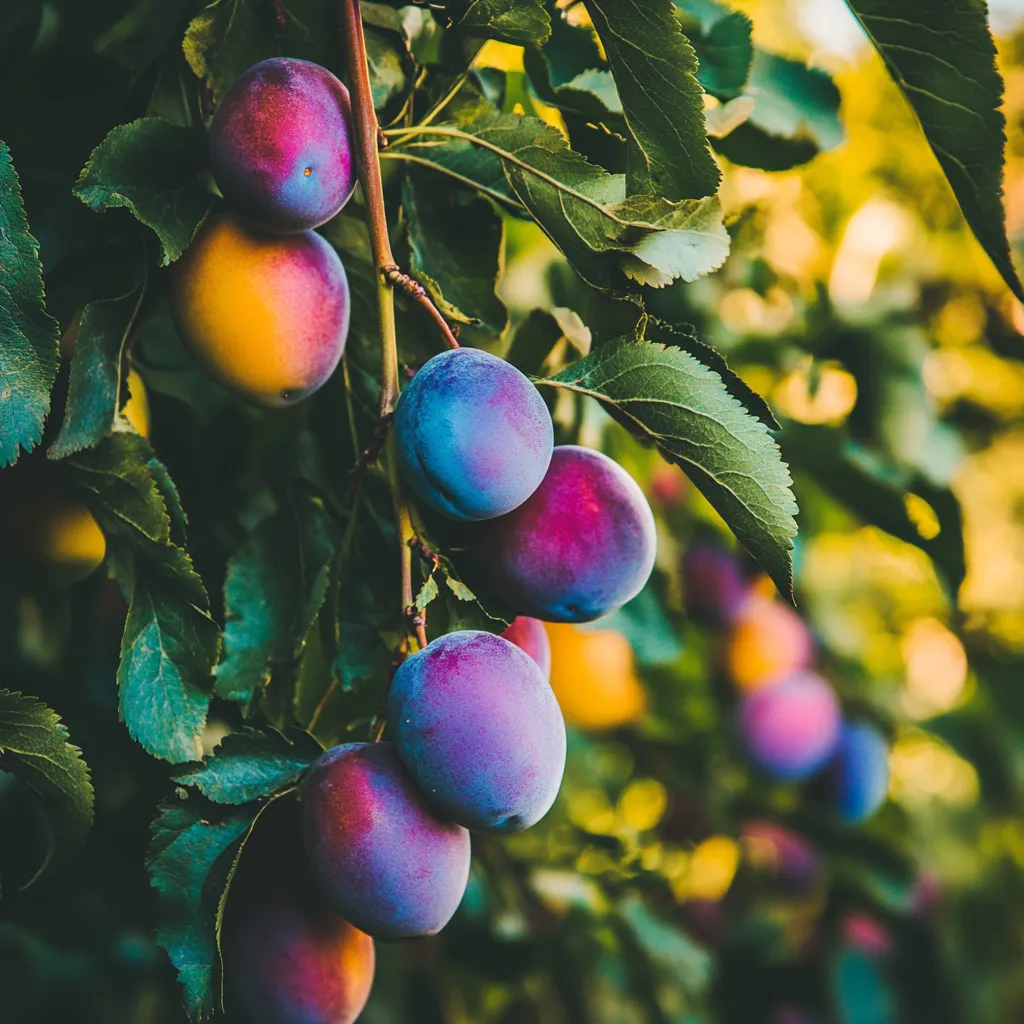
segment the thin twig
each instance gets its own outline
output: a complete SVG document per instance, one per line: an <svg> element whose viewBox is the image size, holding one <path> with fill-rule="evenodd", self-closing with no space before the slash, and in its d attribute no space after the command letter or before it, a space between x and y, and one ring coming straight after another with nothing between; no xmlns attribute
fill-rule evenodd
<svg viewBox="0 0 1024 1024"><path fill-rule="evenodd" d="M450 326L435 305L423 286L409 275L405 273L395 264L384 268L384 273L392 285L399 287L426 310L439 327L446 342L451 348L456 349L460 347L458 340L458 328Z"/></svg>

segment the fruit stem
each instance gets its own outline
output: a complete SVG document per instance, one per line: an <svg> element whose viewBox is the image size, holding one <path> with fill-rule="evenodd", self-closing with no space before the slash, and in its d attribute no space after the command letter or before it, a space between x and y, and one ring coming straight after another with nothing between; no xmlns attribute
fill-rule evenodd
<svg viewBox="0 0 1024 1024"><path fill-rule="evenodd" d="M452 350L460 347L457 337L458 329L451 327L433 302L423 286L408 274L402 272L398 266L393 265L385 268L385 274L393 285L399 287L418 303L423 306L438 326L446 342Z"/></svg>
<svg viewBox="0 0 1024 1024"><path fill-rule="evenodd" d="M390 243L379 160L380 130L373 103L359 0L340 0L340 17L343 30L342 37L352 101L358 175L366 207L372 254L377 272L377 296L382 360L381 383L381 423L387 425L392 418L399 395L399 373L393 283L388 271L396 265ZM412 534L411 518L401 490L395 455L393 432L388 431L385 449L387 473L398 526L401 568L402 614L403 630L408 636L411 624L409 610L413 606L411 550L408 542ZM425 629L419 625L414 633L421 646L425 646Z"/></svg>

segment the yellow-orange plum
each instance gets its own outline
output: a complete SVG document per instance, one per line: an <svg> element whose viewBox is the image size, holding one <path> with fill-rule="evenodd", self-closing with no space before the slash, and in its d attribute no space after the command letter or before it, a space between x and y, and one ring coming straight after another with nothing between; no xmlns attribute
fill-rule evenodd
<svg viewBox="0 0 1024 1024"><path fill-rule="evenodd" d="M208 220L176 267L171 303L180 334L197 360L216 379L249 400L268 407L286 407L310 395L326 382L341 358L347 336L350 311L350 293L345 270L335 250L313 231L284 236L265 235L248 228L231 214Z"/></svg>

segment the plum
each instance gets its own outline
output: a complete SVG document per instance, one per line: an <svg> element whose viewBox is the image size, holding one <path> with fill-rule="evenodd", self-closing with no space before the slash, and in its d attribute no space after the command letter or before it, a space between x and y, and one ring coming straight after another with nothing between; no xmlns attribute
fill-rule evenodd
<svg viewBox="0 0 1024 1024"><path fill-rule="evenodd" d="M808 628L796 612L779 602L760 596L752 596L735 613L730 633L726 639L725 658L727 673L736 687L744 691L770 685L808 667L813 657L813 642Z"/></svg>
<svg viewBox="0 0 1024 1024"><path fill-rule="evenodd" d="M336 367L346 344L350 312L350 292L345 270L335 250L315 232L278 237L254 232L230 214L208 220L177 265L172 283L172 310L181 336L199 363L218 381L256 403L273 408L291 405L322 387Z"/></svg>
<svg viewBox="0 0 1024 1024"><path fill-rule="evenodd" d="M392 743L348 743L327 750L314 764L305 781L301 793L303 833L313 875L338 911L358 928L375 937L391 939L431 935L443 928L457 909L467 883L470 859L470 834L461 825L437 819L405 770Z"/></svg>
<svg viewBox="0 0 1024 1024"><path fill-rule="evenodd" d="M873 815L886 799L889 780L889 747L883 735L870 723L856 721L844 723L841 729L834 757L828 773L837 813L845 824L859 824Z"/></svg>
<svg viewBox="0 0 1024 1024"><path fill-rule="evenodd" d="M483 524L477 529L476 548L487 579L493 590L518 612L550 622L582 622L593 620L619 607L640 592L653 570L656 546L655 525L651 509L634 479L605 454L578 446L555 447L548 471L537 490L513 512Z"/></svg>
<svg viewBox="0 0 1024 1024"><path fill-rule="evenodd" d="M260 817L243 849L227 898L222 935L225 997L231 1020L246 1024L350 1024L358 1018L369 996L374 976L375 956L373 940L327 906L314 885L299 833L296 800L285 797L271 803Z"/></svg>
<svg viewBox="0 0 1024 1024"><path fill-rule="evenodd" d="M522 649L538 664L546 678L550 678L552 657L550 641L544 626L540 620L525 616L517 616L502 634L502 636Z"/></svg>
<svg viewBox="0 0 1024 1024"><path fill-rule="evenodd" d="M400 470L414 491L434 510L457 521L490 519L515 509L536 490L549 466L553 445L553 427L549 413L535 386L513 365L481 350L462 348L441 353L428 360L402 393L395 412L395 438Z"/></svg>
<svg viewBox="0 0 1024 1024"><path fill-rule="evenodd" d="M682 561L682 571L687 613L693 618L719 625L729 623L746 601L750 588L748 581L744 578L737 558L731 553L709 544L695 543L687 548Z"/></svg>
<svg viewBox="0 0 1024 1024"><path fill-rule="evenodd" d="M537 663L516 645L499 636L476 630L461 630L442 636L408 659L399 668L390 687L388 713L400 757L421 789L441 814L471 829L496 832L518 831L532 826L548 811L558 793L566 758L566 732L556 698Z"/></svg>
<svg viewBox="0 0 1024 1024"><path fill-rule="evenodd" d="M247 223L261 230L276 233L298 233L319 226L337 214L352 195L357 179L351 132L352 114L348 90L333 74L315 63L289 58L271 58L249 67L234 83L219 102L210 129L211 164L215 180L225 198Z"/></svg>
<svg viewBox="0 0 1024 1024"><path fill-rule="evenodd" d="M808 777L825 765L835 750L841 721L838 701L830 685L814 673L805 670L776 684L751 691L744 695L740 704L738 721L740 733L751 759L768 774L781 780L800 780Z"/></svg>

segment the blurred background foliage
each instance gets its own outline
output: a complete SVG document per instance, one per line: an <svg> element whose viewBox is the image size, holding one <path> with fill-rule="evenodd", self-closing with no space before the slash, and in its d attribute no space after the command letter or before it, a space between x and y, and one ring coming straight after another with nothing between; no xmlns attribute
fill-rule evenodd
<svg viewBox="0 0 1024 1024"><path fill-rule="evenodd" d="M634 442L599 410L560 396L554 410L563 435L612 452L644 485L660 523L658 569L648 589L608 622L598 664L621 666L622 688L579 700L587 663L574 630L554 635L571 734L567 778L555 810L532 831L503 840L478 838L468 897L453 923L439 938L380 948L378 975L366 1022L673 1022L673 1024L883 1024L1024 1021L1024 315L966 226L934 157L899 91L839 0L742 0L758 45L831 72L842 99L843 142L827 122L818 141L827 151L792 169L769 172L724 160L722 196L733 252L720 273L646 296L652 309L693 325L771 403L802 513L797 541L797 606L815 638L817 667L837 688L846 706L881 726L892 742L889 802L868 824L843 830L824 811L813 786L768 785L743 759L731 727L735 697L724 681L725 633L686 615L682 554L693 541L733 542L709 505L680 473ZM160 1024L185 1020L171 970L152 940L153 898L142 869L154 799L173 791L165 767L147 757L117 725L114 683L124 606L100 573L66 591L27 593L6 585L0 622L1 681L56 706L86 752L96 782L97 826L83 853L35 886L19 888L35 871L42 841L35 808L1 775L0 1018L11 1023L64 1020ZM35 130L52 92L55 101L67 94L35 73L36 106L10 101L27 83L0 67L0 132L16 148L32 222L46 263L57 264L75 239L55 229L58 213L93 238L93 216L69 194L59 210L43 202L49 184L33 165L77 170L131 92L153 87L153 79L127 73L144 45L132 24L180 19L188 4L147 2L78 24L77 4L50 3L36 28L36 46L50 32L80 45L68 46L63 73L83 82L80 117L61 112L62 136ZM138 349L143 377L151 393L154 444L177 478L194 522L225 523L223 503L241 507L251 494L206 488L260 422L236 405L207 404L202 382L159 363L167 348L156 327ZM589 300L559 254L533 223L503 215L505 237L500 293L510 325L490 344L506 348L535 308L553 310L560 337L554 358L587 349ZM1011 241L1024 242L1024 13L1013 3L993 5L999 60L1007 86L1008 149L1006 203ZM525 72L522 49L494 41L474 59L482 83L501 80L505 110L524 110L571 134L587 126L570 124ZM193 531L199 564L220 565L226 535ZM220 456L196 456L189 416L220 434ZM59 319L67 326L81 300L58 282L51 290ZM8 2L0 12L0 31L21 31L19 18L34 5ZM159 84L184 72L166 61L154 95L171 107L175 90ZM202 742L209 751L233 724L214 715ZM402 79L383 54L376 84ZM491 331L502 331L504 310L496 304ZM570 21L584 24L582 5L571 5ZM347 249L344 222L330 239ZM272 437L253 460L270 460Z"/></svg>

